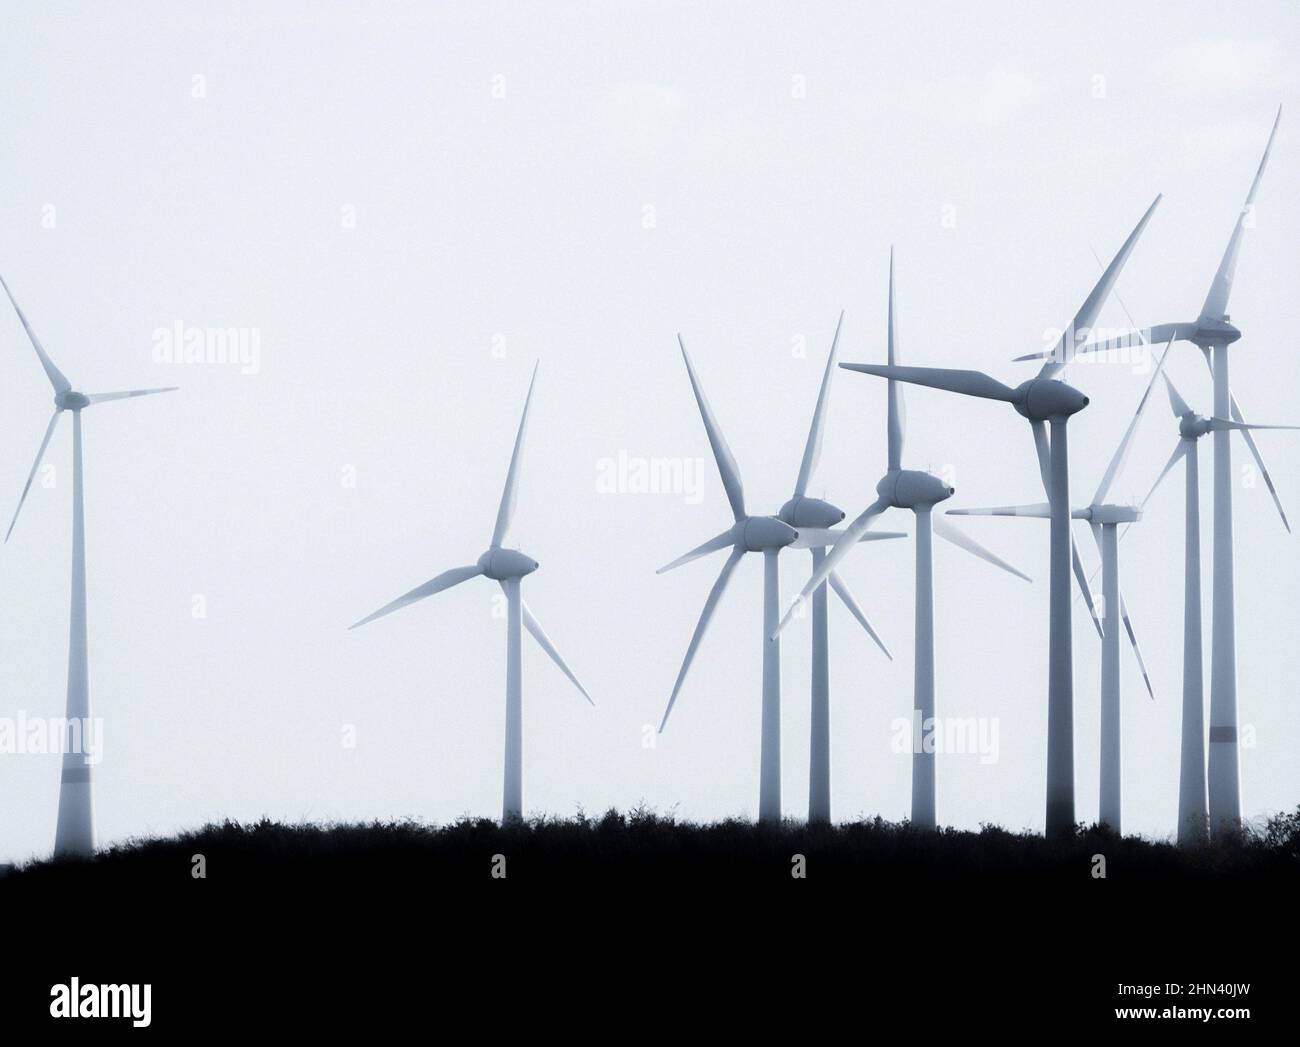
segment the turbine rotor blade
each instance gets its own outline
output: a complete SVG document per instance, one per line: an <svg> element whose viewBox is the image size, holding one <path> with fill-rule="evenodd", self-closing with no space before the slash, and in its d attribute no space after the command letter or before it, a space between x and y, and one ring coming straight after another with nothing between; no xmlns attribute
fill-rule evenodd
<svg viewBox="0 0 1300 1047"><path fill-rule="evenodd" d="M43 368L56 393L63 393L71 390L71 384L49 357L2 276L0 276L0 283L9 299L37 354Z"/></svg>
<svg viewBox="0 0 1300 1047"><path fill-rule="evenodd" d="M483 573L479 565L471 565L451 569L420 585L352 625L348 629L355 629L366 624L434 594L445 590Z"/></svg>
<svg viewBox="0 0 1300 1047"><path fill-rule="evenodd" d="M736 461L723 437L686 350L682 337L679 332L678 339L696 400L719 471L720 477L734 516L737 521L745 517L743 486Z"/></svg>
<svg viewBox="0 0 1300 1047"><path fill-rule="evenodd" d="M522 618L524 626L544 651L590 704L594 707L595 703L564 660L526 603L521 599ZM501 582L503 592L506 586Z"/></svg>
<svg viewBox="0 0 1300 1047"><path fill-rule="evenodd" d="M838 350L838 344L845 312L841 310L819 392L795 489L795 497L802 497L806 495L807 488L819 460L830 388Z"/></svg>
<svg viewBox="0 0 1300 1047"><path fill-rule="evenodd" d="M887 509L891 503L880 497L854 520L843 532L791 605L773 633L773 639L784 629L792 617L796 608L804 601L824 582L853 547L859 542L870 527L873 519Z"/></svg>
<svg viewBox="0 0 1300 1047"><path fill-rule="evenodd" d="M1248 431L1263 430L1298 430L1300 426L1267 424L1257 424L1234 421L1218 417L1214 417L1209 420L1211 430L1217 431L1222 430Z"/></svg>
<svg viewBox="0 0 1300 1047"><path fill-rule="evenodd" d="M1060 339L1039 372L1038 378L1053 378L1075 355L1077 342L1086 342L1086 332L1091 331L1099 314L1130 254L1162 197L1158 194L1113 259L1078 311L1071 324L1062 334Z"/></svg>
<svg viewBox="0 0 1300 1047"><path fill-rule="evenodd" d="M738 546L733 551L725 563L707 598L677 677L670 699L659 728L659 733L663 731L679 694L684 681L720 599L736 566L745 553L743 546Z"/></svg>
<svg viewBox="0 0 1300 1047"><path fill-rule="evenodd" d="M1135 632L1127 605L1122 593L1120 597L1121 611L1121 616L1133 651L1150 697L1154 701L1154 691L1150 678Z"/></svg>
<svg viewBox="0 0 1300 1047"><path fill-rule="evenodd" d="M55 429L61 412L56 409L49 422L16 508L5 538L6 543L12 533L17 520L33 481Z"/></svg>
<svg viewBox="0 0 1300 1047"><path fill-rule="evenodd" d="M905 437L906 420L903 392L895 378L888 379L887 399L887 423L888 469L892 471L901 469L901 458ZM890 255L889 278L887 347L887 364L896 367L898 343L895 298L894 253L891 245Z"/></svg>
<svg viewBox="0 0 1300 1047"><path fill-rule="evenodd" d="M492 547L499 547L505 539L514 512L517 496L517 483L530 406L539 364L539 360L534 368L519 425L491 542Z"/></svg>
<svg viewBox="0 0 1300 1047"><path fill-rule="evenodd" d="M1172 413L1179 418L1192 412L1190 407L1178 392L1167 374L1164 374L1164 379Z"/></svg>
<svg viewBox="0 0 1300 1047"><path fill-rule="evenodd" d="M925 386L968 395L1014 403L1015 392L1012 388L979 371L955 369L845 363L842 368L889 379Z"/></svg>
<svg viewBox="0 0 1300 1047"><path fill-rule="evenodd" d="M1072 569L1091 618L1099 637L1104 636L1102 624L1097 613L1088 575L1084 568L1072 530L1071 533L1071 549Z"/></svg>
<svg viewBox="0 0 1300 1047"><path fill-rule="evenodd" d="M1032 582L1031 578L995 554L947 520L946 515L931 513L932 529L939 537L989 563L1028 582Z"/></svg>
<svg viewBox="0 0 1300 1047"><path fill-rule="evenodd" d="M1273 500L1286 530L1289 534L1291 530L1289 522L1270 474L1265 464L1251 431L1247 429L1240 432L1259 469L1260 473ZM1233 421L1243 423L1244 419L1240 408L1235 396L1230 392L1230 411Z"/></svg>
<svg viewBox="0 0 1300 1047"><path fill-rule="evenodd" d="M1180 438L1176 448L1145 497L1139 505L1139 509L1144 509L1148 501L1168 474L1183 457L1189 453L1195 453L1195 443L1191 440Z"/></svg>
<svg viewBox="0 0 1300 1047"><path fill-rule="evenodd" d="M1229 241L1202 308L1201 318L1221 320L1227 315L1227 308L1235 272L1235 268L1247 219L1251 212L1264 170L1269 158L1280 119L1281 110L1279 106L1266 146L1242 209L1239 214Z"/></svg>
<svg viewBox="0 0 1300 1047"><path fill-rule="evenodd" d="M680 566L710 553L737 544L737 527L732 527L698 546L657 570L655 574L663 574Z"/></svg>
<svg viewBox="0 0 1300 1047"><path fill-rule="evenodd" d="M87 399L90 404L94 404L173 391L177 391L180 387L164 387L158 388L113 392L92 394L87 394Z"/></svg>
<svg viewBox="0 0 1300 1047"><path fill-rule="evenodd" d="M1106 495L1123 465L1134 434L1146 407L1155 383L1162 373L1173 341L1171 337L1155 368L1130 422L1111 460L1092 500L1093 505L1103 504Z"/></svg>
<svg viewBox="0 0 1300 1047"><path fill-rule="evenodd" d="M888 659L892 661L892 654L872 626L851 592L838 572L832 571L828 577L830 586L855 618Z"/></svg>
<svg viewBox="0 0 1300 1047"><path fill-rule="evenodd" d="M822 548L834 545L845 533L842 529L818 528L798 528L799 537L791 544L791 548ZM859 539L859 542L881 541L907 537L905 532L865 531Z"/></svg>
<svg viewBox="0 0 1300 1047"><path fill-rule="evenodd" d="M1049 503L1033 503L1021 505L955 509L947 510L945 515L962 516L1004 516L1049 519L1051 514ZM933 521L941 518L938 514L932 516Z"/></svg>

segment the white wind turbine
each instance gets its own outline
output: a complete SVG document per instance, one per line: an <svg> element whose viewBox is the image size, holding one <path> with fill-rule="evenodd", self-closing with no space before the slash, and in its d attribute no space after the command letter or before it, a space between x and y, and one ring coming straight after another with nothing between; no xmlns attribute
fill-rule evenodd
<svg viewBox="0 0 1300 1047"><path fill-rule="evenodd" d="M1046 831L1049 837L1064 837L1073 832L1074 816L1072 649L1069 575L1072 562L1082 588L1088 583L1071 538L1067 430L1068 419L1088 405L1088 397L1054 377L1074 355L1075 349L1086 338L1127 259L1160 200L1158 195L1113 259L1040 370L1038 376L1013 389L982 372L958 369L862 364L852 368L868 374L1011 404L1031 425L1042 476L1051 507L1047 788L1046 793ZM819 574L832 568L870 527L873 519L893 503L883 494L848 527L819 569ZM1051 424L1050 442L1045 422ZM809 586L821 580L815 575Z"/></svg>
<svg viewBox="0 0 1300 1047"><path fill-rule="evenodd" d="M1157 379L1161 376L1169 347L1165 349L1095 493L1090 504L1072 511L1072 519L1088 521L1100 555L1103 581L1102 613L1097 616L1087 584L1081 587L1095 621L1102 621L1100 704L1099 822L1118 833L1122 831L1121 709L1120 632L1124 627L1150 697L1155 696L1119 580L1119 525L1136 523L1142 516L1139 506L1107 503L1105 498L1124 464L1135 433ZM1050 506L1043 504L950 510L950 515L1049 518Z"/></svg>
<svg viewBox="0 0 1300 1047"><path fill-rule="evenodd" d="M941 517L931 515L934 505L952 495L954 489L929 473L902 469L901 460L906 431L902 393L895 380L888 381L887 402L888 471L877 485L877 491L893 507L912 510L916 519L916 581L915 604L914 713L927 731L935 716L932 532L973 554L1025 580L1030 579ZM918 827L932 830L936 825L935 753L921 748L913 752L911 822ZM887 344L888 364L896 364L897 342L893 255L890 251ZM803 600L824 589L825 575L819 578L826 556L814 549L814 574L798 599ZM778 633L789 623L794 607L777 628ZM845 369L856 370L860 365L842 364ZM833 579L833 563L825 569Z"/></svg>
<svg viewBox="0 0 1300 1047"><path fill-rule="evenodd" d="M518 820L523 816L522 783L522 696L521 627L525 627L545 652L590 703L595 704L561 656L523 599L520 590L521 579L538 568L539 563L517 550L502 547L514 513L523 442L537 370L535 365L514 446L490 546L474 564L450 569L415 588L352 625L353 629L480 575L499 582L507 598L506 706L503 805L503 822Z"/></svg>
<svg viewBox="0 0 1300 1047"><path fill-rule="evenodd" d="M840 537L829 525L843 519L845 513L829 503L806 496L807 486L817 462L834 358L840 329L838 325L828 361L793 497L783 506L779 516L748 516L738 466L720 431L679 333L679 344L706 431L734 517L733 526L659 570L661 574L714 551L730 548L731 552L709 594L680 669L659 729L662 733L718 603L739 560L748 552L764 553L764 609L759 818L762 822L781 820L780 745L780 645L774 636L779 605L778 553L787 546L820 550ZM829 697L825 605L823 593L820 612L814 605L812 754L810 764L810 821L829 821ZM882 651L883 645L840 575L827 571L832 588ZM895 538L903 535L881 532L868 538Z"/></svg>
<svg viewBox="0 0 1300 1047"><path fill-rule="evenodd" d="M1232 835L1239 831L1241 814L1239 769L1234 588L1231 429L1214 430L1213 595L1211 671L1211 713L1208 787L1211 830ZM1234 279L1236 264L1245 230L1254 224L1254 204L1280 121L1280 105L1266 147L1199 316L1193 321L1161 324L1078 348L1080 352L1109 352L1145 342L1187 341L1201 348L1214 381L1214 416L1241 423L1244 414L1230 388L1228 349L1243 333L1229 321L1228 302ZM1249 429L1240 430L1289 532L1290 528L1268 471Z"/></svg>
<svg viewBox="0 0 1300 1047"><path fill-rule="evenodd" d="M1185 459L1185 566L1183 688L1178 815L1178 843L1185 846L1204 843L1208 836L1203 677L1200 547L1200 509L1198 440L1209 433L1239 431L1245 434L1257 429L1297 429L1297 426L1259 425L1231 419L1201 416L1192 410L1165 374L1165 381L1171 409L1179 424L1179 443L1143 502L1143 506L1178 462Z"/></svg>
<svg viewBox="0 0 1300 1047"><path fill-rule="evenodd" d="M92 394L77 392L49 357L2 277L0 281L32 344L55 393L55 406L6 536L7 543L62 412L71 411L73 418L73 532L69 646L66 710L69 733L75 721L86 725L90 718L87 623L81 411L94 404L175 390L171 387ZM66 743L63 754L54 855L89 855L94 851L95 841L91 768L84 755Z"/></svg>

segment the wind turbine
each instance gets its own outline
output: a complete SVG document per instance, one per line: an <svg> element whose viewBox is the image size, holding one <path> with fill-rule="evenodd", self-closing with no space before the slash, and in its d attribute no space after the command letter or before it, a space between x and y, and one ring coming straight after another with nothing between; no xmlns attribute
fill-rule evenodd
<svg viewBox="0 0 1300 1047"><path fill-rule="evenodd" d="M1099 822L1118 833L1122 831L1121 775L1121 703L1120 634L1122 621L1150 697L1155 696L1119 581L1118 525L1138 522L1142 514L1139 506L1106 503L1106 496L1125 461L1135 433L1155 383L1161 375L1168 352L1167 345L1089 505L1072 510L1071 518L1088 521L1100 555L1103 581L1101 670L1100 677L1100 731ZM1051 508L1043 504L989 508L949 510L950 515L1049 518ZM1084 588L1090 604L1092 595Z"/></svg>
<svg viewBox="0 0 1300 1047"><path fill-rule="evenodd" d="M1088 583L1071 538L1067 430L1068 418L1088 406L1087 396L1053 377L1067 364L1095 321L1113 285L1161 198L1156 197L1087 298L1037 375L1014 389L981 372L957 369L857 364L850 367L868 374L1011 404L1031 425L1042 478L1051 505L1048 724L1046 833L1053 838L1071 835L1074 824L1073 713L1070 584L1071 563L1082 588ZM873 519L894 503L885 491L846 529L819 569L819 574L833 568L870 527ZM1050 444L1046 424L1051 423ZM815 575L809 587L821 580Z"/></svg>
<svg viewBox="0 0 1300 1047"><path fill-rule="evenodd" d="M887 471L876 487L891 507L913 510L916 520L916 586L915 603L914 714L920 718L923 730L928 731L935 715L933 607L932 532L973 554L1025 580L1029 578L939 516L931 516L934 505L950 496L955 490L930 473L902 469L901 459L906 429L901 389L893 378L887 384ZM911 824L928 830L936 827L935 753L922 747L913 752ZM890 250L887 344L888 361L891 366L896 362L897 343L893 254ZM826 581L817 579L825 557L815 550L813 579L800 595L800 600L821 591ZM777 629L779 633L790 620L793 607ZM840 365L855 371L858 365ZM830 577L835 577L832 564Z"/></svg>
<svg viewBox="0 0 1300 1047"><path fill-rule="evenodd" d="M503 823L521 819L523 815L522 788L522 697L521 626L526 628L539 645L589 703L594 703L556 648L521 596L520 579L538 569L539 563L518 550L503 547L514 513L522 449L537 369L535 365L518 430L490 545L474 564L450 569L406 593L349 627L354 629L467 580L481 575L500 583L507 599L506 710L503 801Z"/></svg>
<svg viewBox="0 0 1300 1047"><path fill-rule="evenodd" d="M71 411L73 419L73 444L72 561L66 717L71 733L73 722L88 723L90 718L86 592L83 472L81 411L94 404L175 390L171 387L91 394L76 391L46 352L2 276L0 282L32 344L55 393L55 407L5 537L7 543L62 412ZM54 855L87 856L94 852L95 840L91 768L84 755L73 751L70 743L63 753Z"/></svg>
<svg viewBox="0 0 1300 1047"><path fill-rule="evenodd" d="M1260 429L1296 429L1300 427L1250 424L1239 420L1201 416L1192 410L1166 374L1165 382L1172 413L1179 421L1179 443L1143 502L1143 506L1178 462L1185 459L1185 569L1183 691L1178 817L1178 843L1184 846L1202 844L1208 839L1208 807L1207 802L1202 649L1200 546L1199 439L1209 433L1240 431L1244 434Z"/></svg>
<svg viewBox="0 0 1300 1047"><path fill-rule="evenodd" d="M750 516L746 511L739 469L717 423L679 333L679 344L705 428L734 517L733 526L657 571L661 574L707 554L729 547L731 552L709 594L680 669L659 729L663 731L712 616L737 564L747 551L764 553L764 599L759 821L781 820L780 743L780 644L774 636L779 605L778 553L787 546L819 551L841 535L829 527L846 515L832 504L806 496L807 486L818 459L832 369L840 329L839 324L828 361L793 497L783 506L778 516ZM823 593L820 611L814 606L812 753L810 764L810 821L829 821L829 697L825 602ZM826 572L832 588L882 651L885 647L839 574ZM871 537L894 538L903 535L883 532Z"/></svg>
<svg viewBox="0 0 1300 1047"><path fill-rule="evenodd" d="M1231 444L1231 429L1214 430L1213 587L1209 772L1209 811L1212 831L1234 836L1240 829L1240 792L1237 712ZM1079 348L1081 352L1105 352L1145 342L1187 341L1200 347L1214 379L1214 417L1241 422L1244 416L1230 386L1228 349L1243 333L1229 321L1228 303L1244 231L1254 220L1254 204L1280 121L1280 105L1266 147L1199 316L1193 321L1157 325ZM1240 431L1269 489L1288 532L1290 528L1273 483L1249 429Z"/></svg>

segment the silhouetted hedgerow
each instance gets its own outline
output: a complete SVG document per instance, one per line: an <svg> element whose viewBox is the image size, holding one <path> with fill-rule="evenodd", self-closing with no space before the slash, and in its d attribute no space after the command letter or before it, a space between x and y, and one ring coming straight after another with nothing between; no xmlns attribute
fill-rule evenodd
<svg viewBox="0 0 1300 1047"><path fill-rule="evenodd" d="M1071 839L1050 842L1038 835L984 824L979 831L948 829L926 832L878 818L829 826L811 826L793 821L767 826L734 819L698 825L640 807L625 813L611 809L600 816L538 817L504 827L488 819L465 818L439 827L408 820L354 824L283 824L266 819L248 825L228 820L168 839L142 839L115 846L87 860L33 861L0 879L0 897L86 888L157 893L207 891L228 897L280 889L336 891L345 887L368 891L530 885L615 887L653 884L659 888L778 885L800 880L824 884L1000 890L1098 883L1165 889L1234 882L1265 886L1295 885L1300 878L1300 811L1278 816L1236 841L1189 849L1081 825Z"/></svg>

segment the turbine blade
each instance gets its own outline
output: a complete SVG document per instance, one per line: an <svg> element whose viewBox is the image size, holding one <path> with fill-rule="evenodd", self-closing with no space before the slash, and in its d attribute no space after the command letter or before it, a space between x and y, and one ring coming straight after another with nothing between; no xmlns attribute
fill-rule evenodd
<svg viewBox="0 0 1300 1047"><path fill-rule="evenodd" d="M1014 390L984 373L970 370L847 363L839 365L843 368L889 379L980 397L1010 402L1014 401Z"/></svg>
<svg viewBox="0 0 1300 1047"><path fill-rule="evenodd" d="M720 477L734 516L737 521L745 517L743 486L736 461L725 441L710 407L686 350L680 332L678 338L693 390L719 471Z"/></svg>
<svg viewBox="0 0 1300 1047"><path fill-rule="evenodd" d="M1277 509L1286 530L1290 534L1291 528L1275 486L1253 436L1249 430L1242 430L1242 436L1258 467ZM1233 421L1244 422L1242 412L1235 396L1230 392L1230 411Z"/></svg>
<svg viewBox="0 0 1300 1047"><path fill-rule="evenodd" d="M790 548L822 548L834 545L844 534L844 530L825 528L799 528L798 532L799 536ZM859 542L880 541L907 537L904 532L867 531L860 536Z"/></svg>
<svg viewBox="0 0 1300 1047"><path fill-rule="evenodd" d="M1280 120L1281 106L1279 106L1266 146L1243 207L1238 216L1231 236L1202 308L1201 317L1205 319L1222 320L1226 317L1229 298L1235 273L1235 269L1247 219L1251 212L1271 150Z"/></svg>
<svg viewBox="0 0 1300 1047"><path fill-rule="evenodd" d="M1157 195L1080 308L1069 328L1065 330L1050 356L1039 371L1038 378L1052 378L1074 357L1077 345L1086 343L1087 337L1129 256L1161 199L1161 195Z"/></svg>
<svg viewBox="0 0 1300 1047"><path fill-rule="evenodd" d="M595 703L564 660L526 603L521 599L523 624L539 645L589 703L594 707ZM503 592L506 586L502 583Z"/></svg>
<svg viewBox="0 0 1300 1047"><path fill-rule="evenodd" d="M1162 373L1164 365L1173 342L1171 337L1164 350L1141 397L1139 403L1109 464L1091 503L1095 505L1103 504L1105 497L1124 463L1134 434L1146 407L1155 383Z"/></svg>
<svg viewBox="0 0 1300 1047"><path fill-rule="evenodd" d="M1051 492L1050 465L1050 446L1045 422L1041 420L1031 420L1031 428L1033 435L1042 484L1050 502Z"/></svg>
<svg viewBox="0 0 1300 1047"><path fill-rule="evenodd" d="M62 393L70 391L71 387L70 383L49 357L2 276L0 276L0 283L9 299L37 354L41 364L56 393Z"/></svg>
<svg viewBox="0 0 1300 1047"><path fill-rule="evenodd" d="M710 553L735 544L737 540L736 529L733 527L712 538L657 570L656 574L663 574L680 566Z"/></svg>
<svg viewBox="0 0 1300 1047"><path fill-rule="evenodd" d="M888 467L890 471L901 469L901 458L905 435L905 410L902 391L897 380L891 377L888 381L887 405ZM898 342L895 298L894 255L891 245L889 272L888 320L887 343L887 362L891 367L897 365Z"/></svg>
<svg viewBox="0 0 1300 1047"><path fill-rule="evenodd" d="M687 650L659 729L662 733L712 616L736 566L745 553L743 546L737 546L726 561L709 594Z"/></svg>
<svg viewBox="0 0 1300 1047"><path fill-rule="evenodd" d="M838 348L838 343L845 313L841 311L822 380L794 493L796 497L803 497L819 460L829 394Z"/></svg>
<svg viewBox="0 0 1300 1047"><path fill-rule="evenodd" d="M1195 442L1191 440L1180 438L1176 448L1157 478L1146 496L1139 505L1139 509L1144 509L1149 499L1167 475L1173 468L1186 454L1195 452Z"/></svg>
<svg viewBox="0 0 1300 1047"><path fill-rule="evenodd" d="M942 514L931 513L932 530L940 537L960 548L1030 583L1031 578L995 554L957 527Z"/></svg>
<svg viewBox="0 0 1300 1047"><path fill-rule="evenodd" d="M832 571L828 577L830 586L855 618L888 659L892 661L892 655L880 637L872 626L851 592L838 572Z"/></svg>
<svg viewBox="0 0 1300 1047"><path fill-rule="evenodd" d="M510 462L491 542L492 547L499 547L505 539L514 512L517 495L517 483L529 411L539 363L534 368L527 394Z"/></svg>
<svg viewBox="0 0 1300 1047"><path fill-rule="evenodd" d="M35 474L39 467L57 424L60 413L56 408L48 424L31 470L24 487L5 538L6 543L12 533L17 520L33 481Z"/></svg>
<svg viewBox="0 0 1300 1047"><path fill-rule="evenodd" d="M354 629L387 615L408 605L450 588L464 581L482 574L482 569L477 565L471 565L451 569L420 585L352 625L349 629Z"/></svg>
<svg viewBox="0 0 1300 1047"><path fill-rule="evenodd" d="M1033 503L1020 505L955 509L947 510L945 515L964 516L1008 516L1046 519L1050 519L1050 503ZM932 515L933 520L939 519L940 515Z"/></svg>
<svg viewBox="0 0 1300 1047"><path fill-rule="evenodd" d="M1144 659L1136 636L1131 617L1122 593L1120 597L1121 611L1121 616L1133 651L1150 697L1154 701L1154 691Z"/></svg>
<svg viewBox="0 0 1300 1047"><path fill-rule="evenodd" d="M1089 577L1083 566L1081 558L1072 531L1071 536L1071 547L1072 569L1091 618L1099 637L1104 636L1101 622L1097 615L1095 604L1089 581Z"/></svg>
<svg viewBox="0 0 1300 1047"><path fill-rule="evenodd" d="M1300 426L1267 424L1257 424L1233 421L1214 416L1210 421L1210 428L1215 431L1220 430L1250 431L1261 430L1293 430L1300 429Z"/></svg>
<svg viewBox="0 0 1300 1047"><path fill-rule="evenodd" d="M176 391L180 387L164 387L158 388L91 394L87 395L87 400L92 404L137 397L172 391Z"/></svg>
<svg viewBox="0 0 1300 1047"><path fill-rule="evenodd" d="M791 605L773 633L773 639L786 627L797 607L810 596L829 576L848 553L869 529L873 519L890 506L887 500L880 498L870 506L846 528Z"/></svg>
<svg viewBox="0 0 1300 1047"><path fill-rule="evenodd" d="M1180 395L1167 374L1165 374L1164 379L1171 409L1174 416L1180 418L1185 415L1191 413L1191 409L1184 399Z"/></svg>

